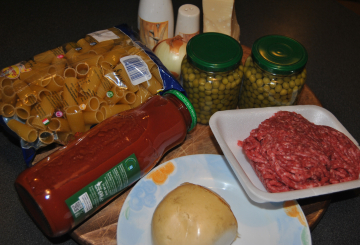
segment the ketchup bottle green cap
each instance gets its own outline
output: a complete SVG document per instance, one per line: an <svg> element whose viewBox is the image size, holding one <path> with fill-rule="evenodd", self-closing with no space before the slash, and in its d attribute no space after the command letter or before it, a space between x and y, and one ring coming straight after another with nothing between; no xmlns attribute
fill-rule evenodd
<svg viewBox="0 0 360 245"><path fill-rule="evenodd" d="M165 94L170 93L174 95L180 100L184 103L188 110L190 114L192 121L192 122L189 129L188 128L188 132L192 130L195 126L197 122L197 118L195 110L193 106L186 96L184 94L177 90L169 90L164 93Z"/></svg>

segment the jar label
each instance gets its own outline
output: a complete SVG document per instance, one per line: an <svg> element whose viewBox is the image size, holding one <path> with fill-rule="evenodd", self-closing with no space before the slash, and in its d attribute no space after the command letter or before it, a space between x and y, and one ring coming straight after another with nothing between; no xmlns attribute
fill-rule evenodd
<svg viewBox="0 0 360 245"><path fill-rule="evenodd" d="M139 23L140 27L139 29L140 39L143 44L147 47L152 50L160 41L168 38L168 21L162 22L151 22L144 20L143 19L139 17Z"/></svg>
<svg viewBox="0 0 360 245"><path fill-rule="evenodd" d="M87 216L96 210L96 206L97 207L104 203L116 194L140 178L141 174L140 167L137 159L135 155L136 154L132 154L117 165L83 188L65 201L73 217L76 225L80 222Z"/></svg>

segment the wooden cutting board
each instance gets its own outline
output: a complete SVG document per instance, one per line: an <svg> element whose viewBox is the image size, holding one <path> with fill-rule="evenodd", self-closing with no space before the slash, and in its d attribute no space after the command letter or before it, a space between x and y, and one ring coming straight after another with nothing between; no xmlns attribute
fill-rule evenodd
<svg viewBox="0 0 360 245"><path fill-rule="evenodd" d="M117 224L120 212L126 198L131 190L131 186L106 206L75 229L73 231L71 235L75 240L81 244L116 244ZM172 159L187 155L202 154L223 154L209 126L202 125L198 124L194 130L188 134L186 140L179 146L171 150L164 156L159 164L161 164ZM330 202L330 196L323 196L304 199L298 201L306 217L311 230L316 226L325 212ZM322 105L307 85L305 85L300 95L298 103L300 105L315 105L320 106ZM244 51L243 62L250 55L251 49L245 46L242 46Z"/></svg>

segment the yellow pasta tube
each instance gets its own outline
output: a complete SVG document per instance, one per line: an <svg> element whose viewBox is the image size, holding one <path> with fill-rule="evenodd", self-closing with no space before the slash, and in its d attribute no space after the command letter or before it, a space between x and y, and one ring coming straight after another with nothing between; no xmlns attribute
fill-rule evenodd
<svg viewBox="0 0 360 245"><path fill-rule="evenodd" d="M120 62L120 58L127 55L126 50L124 49L115 49L117 50L113 50L104 55L104 59L103 62L106 62L112 65L113 67Z"/></svg>
<svg viewBox="0 0 360 245"><path fill-rule="evenodd" d="M110 97L108 96L105 97L105 99L109 105L112 105L118 103L125 95L125 90L117 86L114 86L111 90L112 93L109 94L111 94Z"/></svg>
<svg viewBox="0 0 360 245"><path fill-rule="evenodd" d="M104 99L98 98L99 100L99 111L101 107L105 105L107 105L107 103Z"/></svg>
<svg viewBox="0 0 360 245"><path fill-rule="evenodd" d="M73 133L81 132L85 132L85 124L82 110L77 105L75 106L70 106L66 109L65 113L71 129Z"/></svg>
<svg viewBox="0 0 360 245"><path fill-rule="evenodd" d="M98 54L104 54L108 52L113 48L114 44L114 40L106 40L108 41L103 41L92 46L91 50L89 51L93 51L97 53Z"/></svg>
<svg viewBox="0 0 360 245"><path fill-rule="evenodd" d="M104 76L110 73L113 73L114 71L112 65L110 63L106 62L102 61L104 62L101 62L101 65L100 65L103 72L103 74Z"/></svg>
<svg viewBox="0 0 360 245"><path fill-rule="evenodd" d="M62 96L65 104L67 106L77 105L78 91L78 79L74 77L69 77L64 79L64 88Z"/></svg>
<svg viewBox="0 0 360 245"><path fill-rule="evenodd" d="M122 63L119 63L114 69L114 70L119 78L120 78L121 82L123 82L127 87L129 91L134 92L138 91L139 88L138 85L134 85L132 84L130 79L127 73L126 72L125 68Z"/></svg>
<svg viewBox="0 0 360 245"><path fill-rule="evenodd" d="M66 78L72 77L76 77L76 70L74 68L70 68L70 67L64 70L64 72L63 77Z"/></svg>
<svg viewBox="0 0 360 245"><path fill-rule="evenodd" d="M104 120L104 116L103 112L99 111L95 111L91 112L83 112L83 115L85 124L90 125L98 124Z"/></svg>
<svg viewBox="0 0 360 245"><path fill-rule="evenodd" d="M78 55L75 56L72 60L71 65L72 67L76 67L77 64L83 62L88 59L93 57L97 55L95 52L88 51L87 53L82 53Z"/></svg>
<svg viewBox="0 0 360 245"><path fill-rule="evenodd" d="M75 66L78 64L76 63L84 62L88 64L89 66L90 67L99 66L100 62L105 58L101 55L97 54L93 51L90 50L86 55L87 55L86 57L82 57L83 59L79 62L72 64Z"/></svg>
<svg viewBox="0 0 360 245"><path fill-rule="evenodd" d="M128 55L134 55L140 51L141 50L137 47L133 46L131 48L130 46L128 50L127 51Z"/></svg>
<svg viewBox="0 0 360 245"><path fill-rule="evenodd" d="M43 100L39 103L34 106L34 110L36 111L36 115L42 120L46 118L51 118L55 111L55 109L53 105L52 106L52 101L50 97L51 96L45 96ZM33 115L31 112L30 113L30 115Z"/></svg>
<svg viewBox="0 0 360 245"><path fill-rule="evenodd" d="M35 85L43 87L46 87L50 82L52 78L53 80L54 75L49 75L49 74L41 78L34 82L28 84Z"/></svg>
<svg viewBox="0 0 360 245"><path fill-rule="evenodd" d="M13 84L13 89L14 87L15 92L18 96L26 105L30 106L36 103L37 99L35 94L28 85L24 82L20 80L16 80Z"/></svg>
<svg viewBox="0 0 360 245"><path fill-rule="evenodd" d="M75 71L76 69L76 77L79 79L86 77L89 71L89 65L86 63L80 63L76 66Z"/></svg>
<svg viewBox="0 0 360 245"><path fill-rule="evenodd" d="M68 51L77 47L77 44L74 42L69 42L65 44L64 48L67 53Z"/></svg>
<svg viewBox="0 0 360 245"><path fill-rule="evenodd" d="M69 124L67 120L63 118L51 118L50 121L51 122L47 125L49 130L59 132L71 132L71 129Z"/></svg>
<svg viewBox="0 0 360 245"><path fill-rule="evenodd" d="M7 124L8 127L13 131L20 137L24 140L28 142L34 142L38 138L38 134L36 130L33 128L14 119L11 119Z"/></svg>
<svg viewBox="0 0 360 245"><path fill-rule="evenodd" d="M58 132L57 135L57 139L56 141L62 144L66 144L68 142L73 139L74 136L72 132Z"/></svg>
<svg viewBox="0 0 360 245"><path fill-rule="evenodd" d="M2 97L2 101L5 103L15 105L17 97L16 92L15 94L14 88L10 85L5 85L1 91Z"/></svg>
<svg viewBox="0 0 360 245"><path fill-rule="evenodd" d="M5 86L11 86L14 80L4 77L0 78L0 89L4 87Z"/></svg>
<svg viewBox="0 0 360 245"><path fill-rule="evenodd" d="M36 116L29 116L26 121L26 125L31 126L29 127L34 127L32 123L35 117Z"/></svg>
<svg viewBox="0 0 360 245"><path fill-rule="evenodd" d="M44 125L43 120L44 119L41 119L39 115L31 113L31 116L28 118L27 123L29 125L31 125L38 130L46 130L46 125Z"/></svg>
<svg viewBox="0 0 360 245"><path fill-rule="evenodd" d="M116 105L106 105L101 107L101 110L105 117L106 120L108 118L123 111L125 111L131 109L130 105L124 104L118 104Z"/></svg>
<svg viewBox="0 0 360 245"><path fill-rule="evenodd" d="M63 90L64 84L64 78L62 76L56 75L49 80L48 86L47 84L46 89L47 89L52 92L58 92L62 90Z"/></svg>
<svg viewBox="0 0 360 245"><path fill-rule="evenodd" d="M15 110L15 114L21 119L26 120L30 115L31 107L26 105L21 101L19 101L16 103Z"/></svg>
<svg viewBox="0 0 360 245"><path fill-rule="evenodd" d="M115 85L109 81L110 80L103 78L105 77L102 77L101 82L100 82L98 90L96 92L97 97L102 98L100 99L104 99L106 95L107 92L111 90L111 88Z"/></svg>
<svg viewBox="0 0 360 245"><path fill-rule="evenodd" d="M78 44L79 47L81 47L81 51L80 49L79 53L85 53L92 49L91 45L83 38L83 39L78 40L77 44Z"/></svg>
<svg viewBox="0 0 360 245"><path fill-rule="evenodd" d="M143 86L153 95L157 94L159 90L161 90L163 89L162 85L158 82L154 76L151 76L153 77L149 80L142 83L140 84Z"/></svg>
<svg viewBox="0 0 360 245"><path fill-rule="evenodd" d="M157 65L152 66L154 67L149 68L152 75L152 77L153 75L160 84L161 82L162 87L163 85L163 81L162 79L158 68Z"/></svg>
<svg viewBox="0 0 360 245"><path fill-rule="evenodd" d="M136 99L134 103L132 104L131 105L132 108L134 108L145 102L147 99L151 97L151 93L142 86L140 84L139 89L140 90L136 92Z"/></svg>
<svg viewBox="0 0 360 245"><path fill-rule="evenodd" d="M54 53L50 50L47 51L34 56L33 59L36 62L46 63L50 64L55 57L56 57Z"/></svg>
<svg viewBox="0 0 360 245"><path fill-rule="evenodd" d="M51 96L51 91L46 88L36 85L31 85L30 83L30 87L34 92L38 101L42 101L42 99L46 96Z"/></svg>
<svg viewBox="0 0 360 245"><path fill-rule="evenodd" d="M125 91L124 97L120 98L119 102L123 104L127 104L130 105L134 103L135 103L136 99L136 94L133 92L129 91Z"/></svg>
<svg viewBox="0 0 360 245"><path fill-rule="evenodd" d="M0 114L5 117L11 117L15 115L15 108L12 104L8 104L3 102L0 102Z"/></svg>
<svg viewBox="0 0 360 245"><path fill-rule="evenodd" d="M49 144L53 143L54 141L54 136L52 132L47 130L41 130L43 131L39 131L39 140L43 143L48 145Z"/></svg>
<svg viewBox="0 0 360 245"><path fill-rule="evenodd" d="M98 67L91 67L88 73L88 75L86 79L84 79L80 85L83 92L90 94L95 94L97 91L100 85L101 81L103 77L101 71L102 70Z"/></svg>
<svg viewBox="0 0 360 245"><path fill-rule="evenodd" d="M61 63L63 64L56 64L49 66L48 71L49 74L54 75L58 75L62 76L64 73L65 67L65 63Z"/></svg>
<svg viewBox="0 0 360 245"><path fill-rule="evenodd" d="M100 103L98 98L96 97L87 97L89 98L84 97L87 98L82 101L78 101L80 108L85 111L97 111L99 108Z"/></svg>
<svg viewBox="0 0 360 245"><path fill-rule="evenodd" d="M80 55L76 50L75 48L71 48L73 49L68 50L65 55L65 58L71 63L73 63L77 56Z"/></svg>

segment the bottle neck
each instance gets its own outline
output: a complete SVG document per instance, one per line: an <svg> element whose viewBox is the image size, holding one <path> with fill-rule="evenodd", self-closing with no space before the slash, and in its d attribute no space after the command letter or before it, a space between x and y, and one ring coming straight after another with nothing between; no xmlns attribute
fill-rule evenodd
<svg viewBox="0 0 360 245"><path fill-rule="evenodd" d="M190 128L192 121L192 119L190 113L188 109L183 102L174 95L172 94L166 94L162 96L164 97L173 103L178 109L182 115L184 119L186 124L187 130Z"/></svg>

